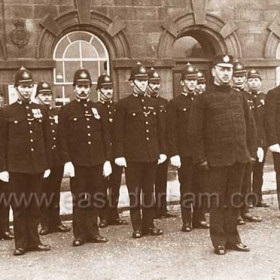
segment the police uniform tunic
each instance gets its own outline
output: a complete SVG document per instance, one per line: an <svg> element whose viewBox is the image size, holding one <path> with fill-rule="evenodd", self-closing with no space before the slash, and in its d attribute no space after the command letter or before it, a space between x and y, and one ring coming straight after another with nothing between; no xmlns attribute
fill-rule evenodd
<svg viewBox="0 0 280 280"><path fill-rule="evenodd" d="M267 141L267 145L268 147L275 144L280 144L280 86L278 86L268 92L266 97L265 112L265 125ZM280 208L280 153L273 153L274 167L276 174L277 191L279 208Z"/></svg>
<svg viewBox="0 0 280 280"><path fill-rule="evenodd" d="M109 125L106 117L102 111L91 101L75 100L62 107L59 113L58 133L59 147L61 158L63 163L72 162L75 168L75 177L71 179L71 189L74 207L73 212L73 230L75 239L80 239L85 240L93 238L98 232L97 223L98 209L104 205L104 201L98 201L98 192L102 192L103 182L103 165L106 160L110 160L110 136Z"/></svg>
<svg viewBox="0 0 280 280"><path fill-rule="evenodd" d="M238 207L240 207L240 194L245 164L249 162L255 147L256 131L252 125L252 116L244 96L238 92L233 90L230 86L222 86L214 85L203 95L198 96L193 105L191 110L188 131L194 157L199 161L207 161L209 165L208 190L211 196L210 219L210 235L214 248L220 245L225 246L227 241L236 244L240 243L240 239L237 228Z"/></svg>
<svg viewBox="0 0 280 280"><path fill-rule="evenodd" d="M113 159L111 159L112 173L108 178L104 178L104 199L106 202L104 208L101 210L100 215L101 220L106 220L110 224L114 223L119 217L118 211L119 191L120 189L122 172L123 168L119 166L114 163ZM113 100L107 101L100 101L96 104L101 107L106 114L110 126L110 130L111 140L113 140L113 125L115 116L116 108L116 104Z"/></svg>
<svg viewBox="0 0 280 280"><path fill-rule="evenodd" d="M60 199L60 188L63 176L64 167L59 155L58 146L57 134L58 116L58 109L46 106L47 113L48 131L48 135L50 139L50 164L51 172L48 178L44 178L43 183L43 194L49 199L47 200L52 202L48 205L42 204L41 209L41 223L42 227L47 227L50 231L54 229L61 224L60 216L59 215L60 209L59 205Z"/></svg>
<svg viewBox="0 0 280 280"><path fill-rule="evenodd" d="M178 170L179 181L180 183L181 207L182 223L191 225L192 219L191 204L193 204L194 213L193 214L193 223L196 223L200 221L205 220L204 213L200 208L198 204L198 195L201 190L202 186L199 181L198 171L194 164L192 156L192 148L189 142L188 134L189 118L190 111L194 100L196 97L194 92L191 93L181 94L169 102L167 117L167 135L166 133L168 148L168 153L170 157L177 155L179 155L181 160L181 166Z"/></svg>
<svg viewBox="0 0 280 280"><path fill-rule="evenodd" d="M39 196L42 189L43 172L49 168L49 145L46 112L42 106L31 102L25 102L19 101L6 107L2 111L0 141L0 150L1 156L0 171L9 171L9 186L11 190L11 195L13 195L12 204L14 219L15 242L16 248L31 249L41 244L38 233L38 226L40 219L40 214L38 200L35 196ZM18 203L23 197L27 200Z"/></svg>
<svg viewBox="0 0 280 280"><path fill-rule="evenodd" d="M125 169L126 181L130 197L130 212L132 224L134 231L143 229L144 231L149 228L153 227L154 206L153 199L153 193L157 164L160 153L166 154L165 138L164 131L164 120L160 117L159 112L158 105L156 101L146 96L139 96L131 95L118 101L115 120L114 131L114 154L115 158L124 157L127 162L127 168ZM142 210L143 218L141 218L140 207L140 195L142 189L143 195Z"/></svg>

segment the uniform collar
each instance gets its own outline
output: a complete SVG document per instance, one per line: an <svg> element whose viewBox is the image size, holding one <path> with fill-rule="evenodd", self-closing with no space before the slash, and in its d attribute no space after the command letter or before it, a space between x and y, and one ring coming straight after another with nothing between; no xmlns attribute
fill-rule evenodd
<svg viewBox="0 0 280 280"><path fill-rule="evenodd" d="M86 99L87 100L82 100L78 98L75 98L76 101L80 103L88 103L90 100L90 98Z"/></svg>
<svg viewBox="0 0 280 280"><path fill-rule="evenodd" d="M21 105L24 104L30 104L33 102L30 100L25 102L19 99L18 98L17 103Z"/></svg>
<svg viewBox="0 0 280 280"><path fill-rule="evenodd" d="M190 97L194 97L195 93L195 91L189 92L183 92L182 90L181 94L187 97L189 96Z"/></svg>

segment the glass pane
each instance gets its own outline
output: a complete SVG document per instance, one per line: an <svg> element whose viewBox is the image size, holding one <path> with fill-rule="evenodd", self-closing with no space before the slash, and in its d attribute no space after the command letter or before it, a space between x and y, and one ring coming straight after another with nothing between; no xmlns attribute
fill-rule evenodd
<svg viewBox="0 0 280 280"><path fill-rule="evenodd" d="M74 59L80 58L80 48L79 41L75 42L70 45L65 53L64 58L76 58Z"/></svg>
<svg viewBox="0 0 280 280"><path fill-rule="evenodd" d="M110 74L110 72L108 68L107 61L100 61L99 66L100 64L100 74L105 73Z"/></svg>
<svg viewBox="0 0 280 280"><path fill-rule="evenodd" d="M65 36L60 42L56 49L56 50L55 54L54 59L63 58L63 54L66 48L69 44L69 42L67 38L67 36Z"/></svg>
<svg viewBox="0 0 280 280"><path fill-rule="evenodd" d="M95 36L91 43L94 47L98 53L100 59L101 58L107 58L105 54L104 46L101 44L100 40L96 39L98 38L96 37Z"/></svg>
<svg viewBox="0 0 280 280"><path fill-rule="evenodd" d="M98 55L96 51L93 46L88 43L84 41L81 41L82 53L82 57L83 59L90 58L88 59L93 58L98 58Z"/></svg>
<svg viewBox="0 0 280 280"><path fill-rule="evenodd" d="M93 35L85 32L77 31L78 32L74 32L68 35L70 40L71 40L71 42L82 40L89 42L91 39Z"/></svg>
<svg viewBox="0 0 280 280"><path fill-rule="evenodd" d="M68 61L64 62L65 64L65 80L66 84L68 82L72 83L73 81L74 74L77 70L81 68L80 66L80 62L78 61Z"/></svg>
<svg viewBox="0 0 280 280"><path fill-rule="evenodd" d="M195 38L188 36L187 36L179 38L174 44L173 49L173 57L176 58L197 57L195 58L205 57L203 50L201 46L198 41L194 39Z"/></svg>
<svg viewBox="0 0 280 280"><path fill-rule="evenodd" d="M61 61L56 61L56 68L53 70L55 70L54 75L55 73L55 83L60 83L64 82L63 64L63 62Z"/></svg>
<svg viewBox="0 0 280 280"><path fill-rule="evenodd" d="M99 75L98 68L98 62L94 61L83 61L82 63L83 67L87 69L89 72L91 76L92 82L95 83L96 83L97 80Z"/></svg>

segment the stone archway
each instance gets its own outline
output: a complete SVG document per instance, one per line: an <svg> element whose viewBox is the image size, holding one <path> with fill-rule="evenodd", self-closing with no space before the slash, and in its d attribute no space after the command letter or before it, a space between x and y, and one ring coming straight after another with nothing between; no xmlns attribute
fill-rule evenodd
<svg viewBox="0 0 280 280"><path fill-rule="evenodd" d="M217 16L207 13L205 17L205 24L196 24L195 21L194 13L186 13L174 19L168 18L163 25L164 30L161 36L160 41L158 48L158 58L170 58L174 42L179 38L188 34L194 37L197 36L204 38L211 43L214 49L216 54L221 53L227 53L232 55L237 58L242 58L242 52L238 37L235 31L237 28L234 22L230 21L226 22Z"/></svg>
<svg viewBox="0 0 280 280"><path fill-rule="evenodd" d="M94 11L90 11L89 19L87 23L81 23L81 21L78 10L74 10L61 15L54 19L52 16L48 15L40 22L41 26L44 27L41 34L36 52L37 59L38 58L52 59L53 51L58 40L64 35L72 31L81 30L91 32L100 38L104 43L109 51L111 59L118 58L126 58L130 57L130 51L128 41L124 32L123 29L125 25L118 17L113 20L102 14Z"/></svg>

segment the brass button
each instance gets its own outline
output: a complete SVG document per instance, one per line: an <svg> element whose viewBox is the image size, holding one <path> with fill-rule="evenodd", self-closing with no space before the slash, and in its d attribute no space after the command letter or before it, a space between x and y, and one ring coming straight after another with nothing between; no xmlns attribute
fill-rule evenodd
<svg viewBox="0 0 280 280"><path fill-rule="evenodd" d="M91 141L88 141L88 144L91 145Z"/></svg>
<svg viewBox="0 0 280 280"><path fill-rule="evenodd" d="M146 132L148 133L149 131L147 128Z"/></svg>
<svg viewBox="0 0 280 280"><path fill-rule="evenodd" d="M35 140L31 139L30 138L30 142L33 142Z"/></svg>
<svg viewBox="0 0 280 280"><path fill-rule="evenodd" d="M88 136L91 136L90 132L89 134L88 132Z"/></svg>
<svg viewBox="0 0 280 280"><path fill-rule="evenodd" d="M34 150L34 148L29 149L33 152Z"/></svg>
<svg viewBox="0 0 280 280"><path fill-rule="evenodd" d="M147 120L146 122L147 126L149 123Z"/></svg>
<svg viewBox="0 0 280 280"><path fill-rule="evenodd" d="M88 118L85 119L88 121L90 121L90 119Z"/></svg>
<svg viewBox="0 0 280 280"><path fill-rule="evenodd" d="M91 128L88 124L87 128L90 129Z"/></svg>
<svg viewBox="0 0 280 280"><path fill-rule="evenodd" d="M33 132L32 130L29 131L31 135Z"/></svg>
<svg viewBox="0 0 280 280"><path fill-rule="evenodd" d="M147 137L146 140L149 140L149 137Z"/></svg>

